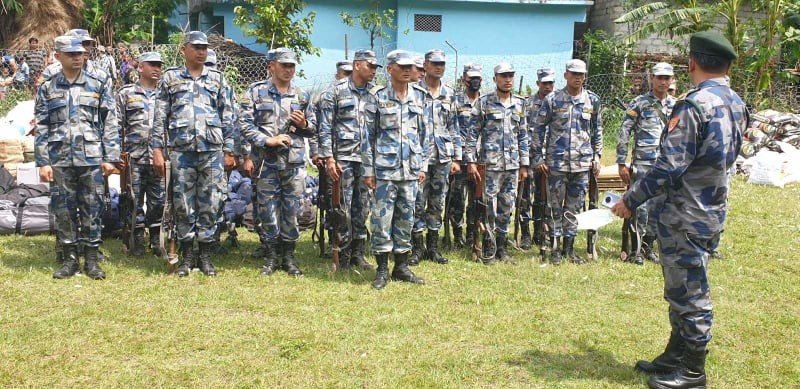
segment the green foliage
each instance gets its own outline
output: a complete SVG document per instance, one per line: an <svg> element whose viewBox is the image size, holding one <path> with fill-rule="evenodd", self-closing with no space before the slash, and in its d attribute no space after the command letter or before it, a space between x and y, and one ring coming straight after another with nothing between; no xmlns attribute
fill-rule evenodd
<svg viewBox="0 0 800 389"><path fill-rule="evenodd" d="M396 29L395 10L391 9L380 10L380 1L376 0L368 0L372 9L362 12L355 16L351 15L345 11L341 11L339 15L344 23L349 26L354 26L357 22L364 31L368 34L370 41L370 49L374 50L375 44L375 40L379 38L384 39L390 38L389 30Z"/></svg>
<svg viewBox="0 0 800 389"><path fill-rule="evenodd" d="M319 56L321 52L319 48L314 46L310 38L317 13L311 12L301 15L306 3L301 0L244 0L249 6L237 6L233 9L236 15L234 23L242 28L246 35L254 36L257 42L267 44L272 48L285 47L292 49L300 56L307 54Z"/></svg>
<svg viewBox="0 0 800 389"><path fill-rule="evenodd" d="M22 14L24 8L20 0L0 0L0 15L12 16Z"/></svg>
<svg viewBox="0 0 800 389"><path fill-rule="evenodd" d="M632 85L630 79L622 74L626 68L626 64L634 60L635 56L632 49L633 45L627 43L615 41L604 30L589 30L583 37L583 43L579 56L585 59L589 70L586 87L599 95L605 104L611 104L616 98L629 99ZM604 84L596 84L600 81Z"/></svg>
<svg viewBox="0 0 800 389"><path fill-rule="evenodd" d="M33 93L27 90L23 90L12 88L6 91L6 95L4 99L0 99L0 117L4 116L20 102L27 100L31 100L35 97Z"/></svg>
<svg viewBox="0 0 800 389"><path fill-rule="evenodd" d="M180 0L85 0L83 14L88 30L94 35L99 36L102 44L111 44L116 41L135 42L148 42L152 40L157 43L166 41L169 33L174 29L168 22L168 18L177 6L184 2ZM155 37L151 32L151 24L154 29Z"/></svg>
<svg viewBox="0 0 800 389"><path fill-rule="evenodd" d="M711 6L702 4L697 0L672 0L666 1L647 3L624 14L615 20L615 23L629 23L645 20L624 38L624 42L631 44L646 38L652 34L678 36L705 30L711 27L714 16L714 10ZM731 1L740 1L738 0L724 0L720 2ZM659 13L662 9L667 11Z"/></svg>

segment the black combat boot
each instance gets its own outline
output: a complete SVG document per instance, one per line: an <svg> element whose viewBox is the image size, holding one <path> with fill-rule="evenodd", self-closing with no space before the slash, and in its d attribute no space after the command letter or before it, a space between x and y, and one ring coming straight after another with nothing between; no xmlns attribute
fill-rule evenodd
<svg viewBox="0 0 800 389"><path fill-rule="evenodd" d="M476 233L475 231L476 229L474 225L468 223L466 227L466 240L465 245L470 248L474 245L476 237Z"/></svg>
<svg viewBox="0 0 800 389"><path fill-rule="evenodd" d="M378 290L383 289L387 284L389 280L388 261L388 257L389 253L376 253L375 256L377 264L376 277L372 284L372 288Z"/></svg>
<svg viewBox="0 0 800 389"><path fill-rule="evenodd" d="M496 250L496 254L495 256L498 261L506 261L510 259L508 255L507 248L507 234L505 233L497 232L495 240L497 249Z"/></svg>
<svg viewBox="0 0 800 389"><path fill-rule="evenodd" d="M83 271L85 275L95 280L101 280L105 278L105 273L100 267L98 263L98 254L99 248L95 246L90 246L86 245L84 250L85 256L85 261Z"/></svg>
<svg viewBox="0 0 800 389"><path fill-rule="evenodd" d="M77 253L77 245L73 244L69 245L64 244L60 245L61 253L61 266L53 274L53 278L60 279L65 279L73 276L79 271L79 265Z"/></svg>
<svg viewBox="0 0 800 389"><path fill-rule="evenodd" d="M425 280L416 276L408 267L408 253L399 254L395 252L394 257L395 261L395 265L392 271L391 275L391 279L397 281L408 282L423 285Z"/></svg>
<svg viewBox="0 0 800 389"><path fill-rule="evenodd" d="M165 252L161 247L160 237L161 229L160 227L149 227L149 235L150 247L152 251L153 255L158 256L156 257L161 257L165 256Z"/></svg>
<svg viewBox="0 0 800 389"><path fill-rule="evenodd" d="M425 255L426 247L425 249L423 232L412 232L412 253L409 259L407 264L410 266L415 266L419 264L419 262Z"/></svg>
<svg viewBox="0 0 800 389"><path fill-rule="evenodd" d="M466 244L462 232L462 227L458 226L453 223L452 227L454 243L453 242L455 250L460 250L464 248Z"/></svg>
<svg viewBox="0 0 800 389"><path fill-rule="evenodd" d="M586 263L586 261L574 252L574 242L575 236L564 236L564 247L563 256L569 259L572 263L580 265Z"/></svg>
<svg viewBox="0 0 800 389"><path fill-rule="evenodd" d="M644 250L644 258L655 263L660 263L660 260L655 250L655 236L647 234L643 238L643 245L642 249Z"/></svg>
<svg viewBox="0 0 800 389"><path fill-rule="evenodd" d="M685 344L679 334L674 329L670 335L667 345L663 353L657 356L652 362L644 360L637 361L635 365L635 370L642 372L649 375L658 374L665 374L677 369L681 361Z"/></svg>
<svg viewBox="0 0 800 389"><path fill-rule="evenodd" d="M707 381L704 367L707 353L705 349L695 350L691 350L684 345L682 360L677 369L665 374L656 374L649 377L648 384L649 388L666 389L677 389L706 388Z"/></svg>
<svg viewBox="0 0 800 389"><path fill-rule="evenodd" d="M134 234L133 241L133 248L128 248L130 254L136 257L140 257L144 256L145 252L145 243L144 228L139 227L134 229L133 234Z"/></svg>
<svg viewBox="0 0 800 389"><path fill-rule="evenodd" d="M217 275L216 270L211 261L211 256L214 251L214 242L199 242L199 264L201 272L207 276L211 276L212 277Z"/></svg>
<svg viewBox="0 0 800 389"><path fill-rule="evenodd" d="M550 239L550 246L551 250L550 257L550 263L556 266L560 265L562 261L562 254L560 245L561 237L551 236Z"/></svg>
<svg viewBox="0 0 800 389"><path fill-rule="evenodd" d="M283 241L281 242L283 257L283 262L282 267L289 275L293 276L298 277L303 275L302 271L297 267L296 263L296 259L294 255L295 248L296 242L290 241Z"/></svg>
<svg viewBox="0 0 800 389"><path fill-rule="evenodd" d="M355 267L358 267L363 270L373 270L374 267L365 260L365 249L366 239L353 239L350 245L350 264Z"/></svg>
<svg viewBox="0 0 800 389"><path fill-rule="evenodd" d="M181 263L176 270L175 274L179 277L185 277L189 275L194 265L195 258L192 241L185 242L180 242L180 249L182 257Z"/></svg>
<svg viewBox="0 0 800 389"><path fill-rule="evenodd" d="M520 248L524 250L529 250L532 246L532 239L530 231L530 227L529 222L521 222L520 225L522 233L520 245Z"/></svg>
<svg viewBox="0 0 800 389"><path fill-rule="evenodd" d="M449 260L441 255L439 251L438 244L438 230L428 230L426 238L427 254L428 259L439 264L445 264L449 263Z"/></svg>
<svg viewBox="0 0 800 389"><path fill-rule="evenodd" d="M252 252L251 256L254 258L263 258L266 254L267 247L268 243L261 239L259 239L259 246ZM272 249L277 251L277 244L274 244Z"/></svg>
<svg viewBox="0 0 800 389"><path fill-rule="evenodd" d="M482 247L482 260L483 264L488 265L494 265L497 261L497 249L495 241L492 240L488 232L483 236Z"/></svg>
<svg viewBox="0 0 800 389"><path fill-rule="evenodd" d="M278 256L276 251L276 247L279 242L268 242L264 247L264 257L265 261L263 266L261 270L261 274L267 276L271 275L275 272L277 268Z"/></svg>
<svg viewBox="0 0 800 389"><path fill-rule="evenodd" d="M228 254L228 250L221 244L221 232L224 226L224 223L217 223L216 231L212 242L210 242L210 252L219 255L224 255Z"/></svg>

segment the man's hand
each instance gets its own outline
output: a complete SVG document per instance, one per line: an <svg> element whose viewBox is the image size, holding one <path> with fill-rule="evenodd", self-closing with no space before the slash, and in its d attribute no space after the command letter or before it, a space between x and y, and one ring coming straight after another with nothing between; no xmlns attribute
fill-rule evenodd
<svg viewBox="0 0 800 389"><path fill-rule="evenodd" d="M224 169L227 171L233 170L236 166L236 160L235 156L231 153L224 153Z"/></svg>
<svg viewBox="0 0 800 389"><path fill-rule="evenodd" d="M46 182L52 182L53 178L53 171L51 166L43 166L39 168L39 177L41 181Z"/></svg>
<svg viewBox="0 0 800 389"><path fill-rule="evenodd" d="M267 147L289 147L292 143L291 137L286 134L280 134L273 137L267 139L266 144Z"/></svg>
<svg viewBox="0 0 800 389"><path fill-rule="evenodd" d="M243 172L246 177L252 177L252 176L254 172L254 164L252 159L248 156L246 157L245 157L243 162L242 167Z"/></svg>
<svg viewBox="0 0 800 389"><path fill-rule="evenodd" d="M528 167L522 166L519 170L519 181L521 182L527 180L528 176Z"/></svg>
<svg viewBox="0 0 800 389"><path fill-rule="evenodd" d="M454 161L451 163L450 174L450 175L454 175L460 173L461 171L460 161Z"/></svg>
<svg viewBox="0 0 800 389"><path fill-rule="evenodd" d="M102 162L104 163L101 163L101 168L104 176L107 177L112 174L115 170L115 165L111 163L106 162Z"/></svg>
<svg viewBox="0 0 800 389"><path fill-rule="evenodd" d="M316 155L315 155L311 157L311 160L312 164L318 168L325 168L325 162L327 162L320 157L322 156Z"/></svg>
<svg viewBox="0 0 800 389"><path fill-rule="evenodd" d="M329 178L333 181L339 181L342 170L340 165L337 163L333 157L328 157L326 160L326 172Z"/></svg>
<svg viewBox="0 0 800 389"><path fill-rule="evenodd" d="M534 169L537 173L544 174L546 177L550 175L550 172L548 167L544 162L535 166Z"/></svg>
<svg viewBox="0 0 800 389"><path fill-rule="evenodd" d="M624 219L630 218L632 215L632 211L627 207L621 198L611 209L612 213L617 216Z"/></svg>
<svg viewBox="0 0 800 389"><path fill-rule="evenodd" d="M153 149L153 168L155 173L160 177L165 177L165 164L162 149Z"/></svg>
<svg viewBox="0 0 800 389"><path fill-rule="evenodd" d="M376 189L376 185L375 178L374 176L370 176L368 177L364 177L362 181L369 189L374 190Z"/></svg>
<svg viewBox="0 0 800 389"><path fill-rule="evenodd" d="M291 113L290 119L293 123L295 127L300 129L304 129L308 127L308 123L305 117L303 112L299 110L296 110Z"/></svg>
<svg viewBox="0 0 800 389"><path fill-rule="evenodd" d="M476 182L476 183L480 181L480 178L478 170L476 164L470 162L467 166L467 170L469 178L474 182Z"/></svg>
<svg viewBox="0 0 800 389"><path fill-rule="evenodd" d="M591 166L593 174L596 177L600 176L599 175L601 164L599 160L595 159L594 159Z"/></svg>
<svg viewBox="0 0 800 389"><path fill-rule="evenodd" d="M621 163L618 167L619 176L626 185L630 185L631 179L631 169L625 165Z"/></svg>
<svg viewBox="0 0 800 389"><path fill-rule="evenodd" d="M418 182L420 185L424 183L426 178L426 173L422 172L419 175Z"/></svg>

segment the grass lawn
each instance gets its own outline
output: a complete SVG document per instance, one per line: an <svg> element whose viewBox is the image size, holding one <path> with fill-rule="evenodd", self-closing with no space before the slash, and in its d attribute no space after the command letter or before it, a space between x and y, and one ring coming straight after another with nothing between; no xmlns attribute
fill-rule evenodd
<svg viewBox="0 0 800 389"><path fill-rule="evenodd" d="M638 358L651 358L661 352L668 336L667 306L662 298L661 268L651 263L639 267L618 261L620 221L600 232L600 260L587 265L542 266L528 253L513 251L518 265L502 264L489 267L469 261L464 253L450 253L451 263L445 266L424 262L414 270L427 281L424 287L393 283L379 293L369 288L374 273L330 274L327 261L320 259L307 234L299 246L300 265L307 275L297 280L280 273L268 278L258 276L259 262L248 257L256 245L256 236L240 228L243 247L215 261L220 276L210 279L197 272L184 280L164 274L165 265L157 258L132 259L122 254L120 240L103 243L112 258L103 264L109 279L96 282L80 275L64 282L50 278L54 269L53 236L0 237L0 386L5 387L89 386L94 387L278 387L643 387L646 379L631 368ZM800 209L800 186L781 189L751 186L738 178L734 181L731 215L720 248L726 259L711 261L710 270L715 316L714 337L707 367L711 385L716 388L793 387L800 385Z"/></svg>

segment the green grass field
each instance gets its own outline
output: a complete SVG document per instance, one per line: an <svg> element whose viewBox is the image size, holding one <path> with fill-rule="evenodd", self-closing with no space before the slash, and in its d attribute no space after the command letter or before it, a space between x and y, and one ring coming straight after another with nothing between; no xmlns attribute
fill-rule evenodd
<svg viewBox="0 0 800 389"><path fill-rule="evenodd" d="M332 274L306 235L299 247L300 265L307 275L297 280L282 273L266 278L258 275L260 262L249 258L257 237L241 228L242 248L214 261L220 274L213 279L196 272L184 280L165 274L165 265L157 258L125 258L118 240L105 241L107 281L94 281L80 275L64 282L50 278L54 269L53 236L0 237L0 386L5 387L446 387L642 387L647 379L633 371L633 362L659 354L668 336L667 307L662 298L661 268L649 262L643 268L618 261L620 221L600 232L601 260L585 265L543 266L528 253L512 251L519 264L488 266L469 261L464 253L450 253L451 263L445 266L424 262L414 270L427 281L422 287L392 282L384 291L372 291L369 285L375 273ZM733 186L732 209L721 247L725 259L711 261L710 270L715 316L714 337L707 367L710 385L716 388L793 387L800 385L800 264L800 187L780 189L750 186L737 178Z"/></svg>

